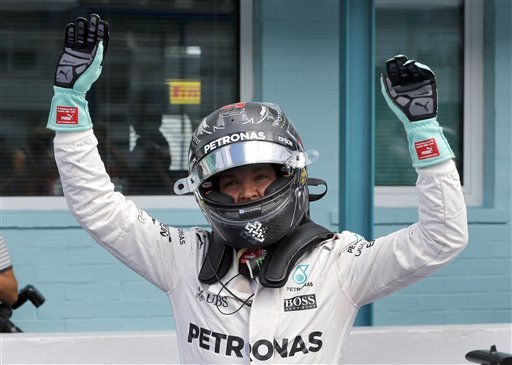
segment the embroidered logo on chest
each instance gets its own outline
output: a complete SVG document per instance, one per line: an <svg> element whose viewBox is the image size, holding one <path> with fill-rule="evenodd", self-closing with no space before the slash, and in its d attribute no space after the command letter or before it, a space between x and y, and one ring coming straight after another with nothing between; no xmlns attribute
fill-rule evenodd
<svg viewBox="0 0 512 365"><path fill-rule="evenodd" d="M292 275L292 278L293 282L299 285L305 284L308 278L307 269L308 271L309 265L307 264L306 264L297 265Z"/></svg>
<svg viewBox="0 0 512 365"><path fill-rule="evenodd" d="M305 287L313 287L313 282L308 280L309 277L308 272L309 268L309 264L299 264L292 273L291 276L292 282L300 286L287 286L285 290L292 292L296 292L301 290Z"/></svg>
<svg viewBox="0 0 512 365"><path fill-rule="evenodd" d="M317 308L316 294L310 294L308 295L303 295L297 296L290 298L284 299L284 312L307 310Z"/></svg>

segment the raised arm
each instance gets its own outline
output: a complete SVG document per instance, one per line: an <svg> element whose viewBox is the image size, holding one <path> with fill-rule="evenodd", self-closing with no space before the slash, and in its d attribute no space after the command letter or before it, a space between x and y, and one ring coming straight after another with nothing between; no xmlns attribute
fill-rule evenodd
<svg viewBox="0 0 512 365"><path fill-rule="evenodd" d="M452 160L454 155L437 121L437 97L436 80L433 72L426 66L399 55L386 62L387 75L381 76L381 89L387 103L403 124L406 131L412 163L418 174L417 184L419 201L418 213L419 217L418 222L408 227L372 241L367 241L361 237L347 232L342 234L345 244L340 254L339 269L343 274L339 278L350 278L340 283L349 297L358 305L369 303L381 297L419 280L452 261L465 247L468 241L466 210L458 173Z"/></svg>
<svg viewBox="0 0 512 365"><path fill-rule="evenodd" d="M54 141L55 157L66 200L71 212L83 228L100 244L112 253L121 261L165 291L169 290L178 282L184 260L175 259L176 255L184 254L191 246L170 245L171 241L179 241L179 230L164 226L137 207L120 193L116 192L99 154L97 147L98 142L92 130L92 123L86 99L87 92L100 75L109 37L108 24L93 13L89 19L79 18L66 26L64 46L56 70L54 82L54 93L47 128L57 131Z"/></svg>

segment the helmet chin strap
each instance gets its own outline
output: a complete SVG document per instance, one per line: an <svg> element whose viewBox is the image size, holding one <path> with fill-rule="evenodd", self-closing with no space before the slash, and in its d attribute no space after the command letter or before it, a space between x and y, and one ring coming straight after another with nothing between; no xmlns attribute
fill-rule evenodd
<svg viewBox="0 0 512 365"><path fill-rule="evenodd" d="M270 251L264 261L259 276L260 282L264 287L277 288L284 286L293 267L303 254L321 242L332 237L334 233L306 218L302 224L296 229L288 235L270 247ZM212 234L208 250L199 275L199 279L202 283L209 284L213 284L221 280L227 273L232 263L233 253L233 249L229 246L216 234Z"/></svg>
<svg viewBox="0 0 512 365"><path fill-rule="evenodd" d="M308 178L307 183L308 186L318 186L322 185L325 186L325 191L319 194L314 194L309 191L309 201L311 202L319 200L326 195L328 188L326 181L322 179L316 178Z"/></svg>

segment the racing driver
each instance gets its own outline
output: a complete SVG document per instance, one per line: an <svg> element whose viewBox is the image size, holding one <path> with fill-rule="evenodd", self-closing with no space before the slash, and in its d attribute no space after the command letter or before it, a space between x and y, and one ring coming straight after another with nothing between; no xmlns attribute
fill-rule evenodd
<svg viewBox="0 0 512 365"><path fill-rule="evenodd" d="M193 134L189 155L189 175L177 181L174 187L176 194L193 193L212 230L194 228L186 230L163 225L114 189L99 154L85 95L100 74L109 39L108 24L94 13L88 19L80 18L65 27L64 46L55 73L53 98L47 127L57 132L54 140L55 156L68 206L82 227L100 244L125 264L165 292L172 304L182 363L340 363L348 336L359 308L418 280L450 262L464 249L468 241L466 211L453 153L437 121L437 101L436 78L428 67L399 55L386 62L387 74L381 76L382 92L388 104L405 126L412 162L418 174L419 220L415 224L372 241L352 232L333 233L310 220L309 203L324 195L309 193L308 186L326 184L323 180L308 177L307 166L319 157L315 151L305 150L297 131L278 105L269 103L242 102L224 106L204 118Z"/></svg>

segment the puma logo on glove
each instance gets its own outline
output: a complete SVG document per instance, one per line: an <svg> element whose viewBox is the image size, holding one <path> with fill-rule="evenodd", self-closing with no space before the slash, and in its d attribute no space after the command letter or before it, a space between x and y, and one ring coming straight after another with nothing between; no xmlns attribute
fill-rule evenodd
<svg viewBox="0 0 512 365"><path fill-rule="evenodd" d="M418 100L417 102L416 100L414 105L416 105L420 106L424 108L426 112L429 112L429 108L427 108L427 106L429 103L429 102L428 100L425 104L421 104Z"/></svg>

